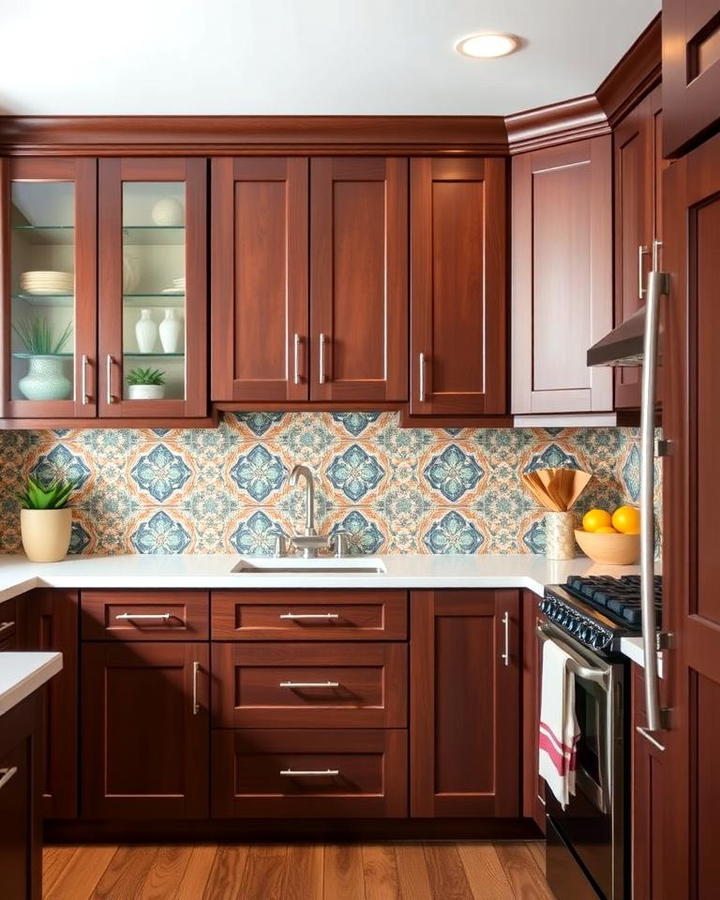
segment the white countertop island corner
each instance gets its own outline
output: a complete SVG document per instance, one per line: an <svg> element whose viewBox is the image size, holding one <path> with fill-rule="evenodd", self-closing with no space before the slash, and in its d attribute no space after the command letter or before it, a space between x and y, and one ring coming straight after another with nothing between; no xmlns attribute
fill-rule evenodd
<svg viewBox="0 0 720 900"><path fill-rule="evenodd" d="M23 652L7 651L0 654L0 716L18 704L39 688L55 675L61 671L63 665L62 652Z"/></svg>

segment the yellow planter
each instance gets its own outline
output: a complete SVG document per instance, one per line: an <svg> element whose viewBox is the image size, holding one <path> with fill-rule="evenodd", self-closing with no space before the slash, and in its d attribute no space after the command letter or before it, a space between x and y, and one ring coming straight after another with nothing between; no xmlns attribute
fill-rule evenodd
<svg viewBox="0 0 720 900"><path fill-rule="evenodd" d="M45 510L27 509L21 509L21 535L23 547L29 560L35 562L53 562L61 560L65 557L69 548L71 536L72 512L71 508Z"/></svg>

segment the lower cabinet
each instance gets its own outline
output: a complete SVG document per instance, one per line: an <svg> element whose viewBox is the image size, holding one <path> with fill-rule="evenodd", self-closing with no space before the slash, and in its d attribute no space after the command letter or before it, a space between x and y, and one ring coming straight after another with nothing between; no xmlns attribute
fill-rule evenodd
<svg viewBox="0 0 720 900"><path fill-rule="evenodd" d="M523 793L522 815L533 820L544 834L546 828L545 809L545 784L539 773L539 733L542 662L541 646L536 630L540 623L539 598L533 591L523 590L522 595L522 736Z"/></svg>
<svg viewBox="0 0 720 900"><path fill-rule="evenodd" d="M413 592L411 609L410 720L410 808L412 817L514 817L520 815L519 788L520 651L519 634L519 596L516 590L444 590Z"/></svg>
<svg viewBox="0 0 720 900"><path fill-rule="evenodd" d="M208 711L209 650L207 643L159 642L84 644L82 652L82 815L91 819L172 819L205 818L208 814L209 768Z"/></svg>

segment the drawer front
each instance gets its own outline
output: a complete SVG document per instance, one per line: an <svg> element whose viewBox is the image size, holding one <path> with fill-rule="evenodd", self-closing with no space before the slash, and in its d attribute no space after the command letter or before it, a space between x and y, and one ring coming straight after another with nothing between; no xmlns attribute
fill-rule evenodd
<svg viewBox="0 0 720 900"><path fill-rule="evenodd" d="M13 650L17 648L17 619L16 615L17 609L16 599L13 598L0 604L0 652L8 650Z"/></svg>
<svg viewBox="0 0 720 900"><path fill-rule="evenodd" d="M275 730L214 731L212 737L213 782L212 797L212 815L217 818L240 817L405 817L407 813L407 731L399 729L373 730Z"/></svg>
<svg viewBox="0 0 720 900"><path fill-rule="evenodd" d="M81 593L81 605L82 639L87 640L102 640L115 639L125 641L201 640L209 638L209 592L190 591L152 590L148 591L87 591Z"/></svg>
<svg viewBox="0 0 720 900"><path fill-rule="evenodd" d="M220 728L348 728L405 728L407 720L407 648L405 644L370 644L266 643L262 644L214 643L212 651L214 725Z"/></svg>
<svg viewBox="0 0 720 900"><path fill-rule="evenodd" d="M314 590L274 591L266 590L216 591L212 593L212 638L218 640L404 640L407 635L407 592L375 590L360 591Z"/></svg>

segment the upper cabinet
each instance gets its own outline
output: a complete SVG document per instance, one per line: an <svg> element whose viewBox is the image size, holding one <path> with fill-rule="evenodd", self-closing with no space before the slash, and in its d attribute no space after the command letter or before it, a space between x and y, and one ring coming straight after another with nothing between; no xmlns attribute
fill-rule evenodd
<svg viewBox="0 0 720 900"><path fill-rule="evenodd" d="M716 0L664 0L662 13L663 49L663 98L665 113L663 129L664 156L673 157L686 151L717 128L720 123L720 106L717 101L720 94L720 2Z"/></svg>
<svg viewBox="0 0 720 900"><path fill-rule="evenodd" d="M410 233L411 242L410 415L490 415L506 413L507 302L506 275L506 184L504 159L458 159L420 158L411 160Z"/></svg>
<svg viewBox="0 0 720 900"><path fill-rule="evenodd" d="M96 250L97 214L96 194L97 162L92 159L19 158L2 160L2 308L3 326L2 417L50 419L96 416L97 406L96 378L97 366L96 326L97 320Z"/></svg>
<svg viewBox="0 0 720 900"><path fill-rule="evenodd" d="M615 323L620 324L632 315L644 304L648 273L652 266L653 247L662 241L662 172L665 167L662 152L662 121L661 88L657 87L627 114L613 134L615 194L614 223L615 245ZM640 367L622 367L615 370L615 408L620 409L637 409L640 405Z"/></svg>
<svg viewBox="0 0 720 900"><path fill-rule="evenodd" d="M274 158L214 159L212 197L213 401L404 401L407 397L407 165L406 159L357 158Z"/></svg>
<svg viewBox="0 0 720 900"><path fill-rule="evenodd" d="M512 166L512 294L513 328L512 363L513 378L512 407L513 414L535 414L608 412L613 410L612 371L588 368L585 356L589 347L611 330L613 322L612 280L612 189L610 136L603 136L514 156Z"/></svg>

